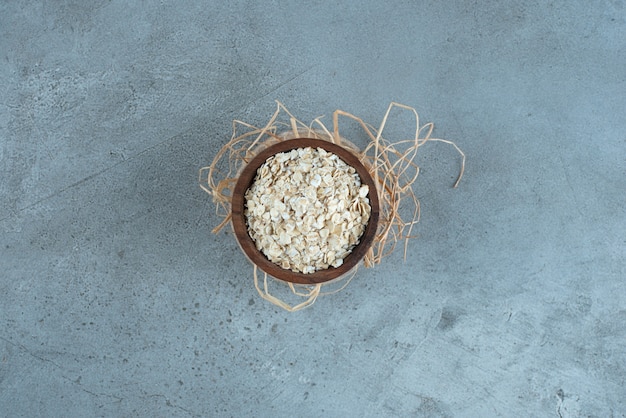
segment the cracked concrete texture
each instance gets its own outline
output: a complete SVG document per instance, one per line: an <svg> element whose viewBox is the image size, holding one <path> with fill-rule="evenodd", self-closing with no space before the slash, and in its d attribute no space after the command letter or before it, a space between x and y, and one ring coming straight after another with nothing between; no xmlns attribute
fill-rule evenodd
<svg viewBox="0 0 626 418"><path fill-rule="evenodd" d="M103 3L10 1L0 4L0 300L0 416L556 416L626 416L626 239L626 150L625 7L623 1L541 3L536 1L467 3L362 2L351 6L319 1L311 4L171 2L144 4L113 1ZM262 125L274 111L276 98L305 122L341 108L377 126L390 100L416 107L423 123L434 121L435 136L456 141L469 157L461 187L451 190L460 162L453 149L438 143L420 149L421 176L415 186L422 203L422 216L405 262L397 252L372 271L363 269L343 292L320 298L312 308L290 315L260 299L251 283L251 270L230 234L210 235L219 221L208 197L197 186L197 172L229 138L232 118Z"/></svg>

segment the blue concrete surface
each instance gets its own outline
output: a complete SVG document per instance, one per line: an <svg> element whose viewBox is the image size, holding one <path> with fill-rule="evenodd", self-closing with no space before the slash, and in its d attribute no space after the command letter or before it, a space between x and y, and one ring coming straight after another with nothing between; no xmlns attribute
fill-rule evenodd
<svg viewBox="0 0 626 418"><path fill-rule="evenodd" d="M626 11L623 0L578 1L325 2L208 2L40 1L26 0L0 3L0 416L5 417L288 417L459 417L625 417L626 413ZM320 298L312 308L288 314L259 298L251 282L251 269L230 234L211 235L210 231L219 221L208 196L197 186L197 172L229 138L232 118L262 125L273 114L276 98L304 121L342 108L377 126L391 100L415 106L424 122L436 122L435 136L455 141L467 153L467 169L459 189L450 188L459 168L459 157L445 144L429 144L417 157L423 173L414 187L422 202L422 218L404 264L399 251L374 270L362 270L343 292Z"/></svg>

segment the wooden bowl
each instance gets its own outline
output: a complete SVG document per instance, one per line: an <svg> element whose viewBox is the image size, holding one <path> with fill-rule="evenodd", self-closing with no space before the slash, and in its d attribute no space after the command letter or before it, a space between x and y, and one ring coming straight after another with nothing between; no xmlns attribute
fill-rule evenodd
<svg viewBox="0 0 626 418"><path fill-rule="evenodd" d="M264 272L278 279L288 282L311 285L322 283L338 278L353 269L363 258L371 246L377 230L379 217L379 203L376 186L368 171L355 155L341 146L324 140L308 138L297 138L278 143L263 150L250 161L243 169L233 190L231 203L232 207L232 223L236 238L245 255ZM249 234L244 212L245 207L245 193L252 184L258 169L271 155L304 147L321 148L336 155L346 163L356 169L362 183L369 187L369 200L371 209L370 217L359 243L343 261L342 265L336 268L332 267L307 274L294 272L283 268L269 260L263 253L258 250Z"/></svg>

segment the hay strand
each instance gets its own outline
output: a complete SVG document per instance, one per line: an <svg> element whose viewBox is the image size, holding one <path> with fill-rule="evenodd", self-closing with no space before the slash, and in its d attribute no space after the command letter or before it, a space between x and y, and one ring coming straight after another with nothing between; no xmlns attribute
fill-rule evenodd
<svg viewBox="0 0 626 418"><path fill-rule="evenodd" d="M276 109L264 127L260 128L239 120L234 120L231 140L220 149L209 166L201 168L199 172L200 187L211 196L216 207L216 214L223 219L211 232L218 233L231 221L231 203L232 192L240 172L250 160L262 150L276 143L300 137L317 138L335 143L351 151L367 168L376 185L380 203L380 214L379 227L373 244L364 258L364 265L372 268L394 251L398 242L404 243L404 258L406 259L409 238L414 238L412 231L420 216L420 203L412 188L418 177L420 170L415 160L419 148L428 142L441 142L452 146L461 156L461 167L453 188L457 187L464 173L466 156L453 141L431 137L435 125L430 123L420 126L419 115L413 107L394 102L390 103L378 128L368 124L358 117L342 110L336 110L332 116L332 131L327 128L320 117L315 118L309 126L300 121L281 103L276 100ZM356 269L348 275L332 282L342 282L339 288L330 292L321 292L321 288L329 283L308 286L289 284L290 291L297 297L306 298L303 302L293 305L287 303L270 292L268 275L264 271L261 287L257 266L253 265L253 277L255 287L262 298L288 311L296 311L312 305L318 296L338 292L345 288L356 273ZM386 140L383 135L392 111L410 112L414 120L414 136L394 141ZM367 145L362 149L341 135L339 128L340 117L356 122L368 139ZM405 219L400 212L410 207L411 217ZM225 164L229 167L224 172L218 168Z"/></svg>

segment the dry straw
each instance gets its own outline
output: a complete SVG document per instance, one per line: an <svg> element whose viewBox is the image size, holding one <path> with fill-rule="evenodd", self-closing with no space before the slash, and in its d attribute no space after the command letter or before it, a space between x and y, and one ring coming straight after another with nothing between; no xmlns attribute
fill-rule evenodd
<svg viewBox="0 0 626 418"><path fill-rule="evenodd" d="M258 127L234 119L232 139L221 148L209 166L200 169L200 187L213 197L217 213L224 220L211 231L218 234L231 220L231 194L241 171L252 158L262 150L276 143L302 137L322 139L339 145L351 151L366 166L376 185L380 203L380 216L378 229L373 244L364 258L364 266L372 267L380 263L382 259L393 252L398 242L404 242L404 257L406 257L407 243L412 236L412 228L419 221L420 213L419 201L412 188L419 174L419 168L414 161L419 147L428 142L441 142L452 145L462 157L460 173L453 187L457 187L463 175L465 164L465 155L452 141L430 137L435 126L431 123L420 126L418 114L414 108L401 104L392 102L387 109L379 127L375 128L354 115L341 110L334 111L332 131L325 126L319 117L313 120L310 125L306 125L294 117L282 103L278 102L276 110L264 127ZM288 283L291 293L304 301L292 305L270 292L268 274L263 272L259 278L258 267L253 265L254 285L262 298L288 311L296 311L313 304L318 296L343 290L355 274L356 269L343 277L323 284L303 285ZM391 141L384 138L383 133L393 109L410 113L414 119L414 135L410 138ZM367 137L366 145L360 148L340 134L339 123L340 117L355 121ZM335 286L335 290L322 292L322 287L329 288ZM410 215L405 215L407 208Z"/></svg>

